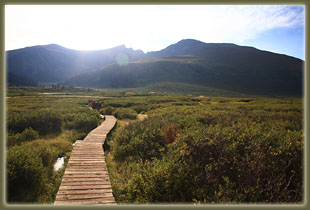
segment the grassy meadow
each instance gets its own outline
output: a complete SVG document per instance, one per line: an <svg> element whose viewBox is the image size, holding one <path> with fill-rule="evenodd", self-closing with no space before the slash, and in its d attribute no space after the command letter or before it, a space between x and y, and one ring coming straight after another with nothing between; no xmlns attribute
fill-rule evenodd
<svg viewBox="0 0 310 210"><path fill-rule="evenodd" d="M68 161L73 142L78 139L83 139L86 134L100 123L99 114L113 114L117 119L117 125L109 135L104 146L107 164L114 195L117 203L190 203L195 204L254 203L300 203L304 202L303 162L304 140L303 119L303 100L299 98L239 98L169 95L146 92L113 92L84 89L61 90L36 88L26 89L13 87L8 89L7 108L7 162L8 202L19 202L52 203L55 198L64 170L55 173L53 166L58 157L66 156ZM104 104L99 111L91 110L87 103L89 99L99 100ZM61 95L53 94L42 94L42 92L61 93Z"/></svg>

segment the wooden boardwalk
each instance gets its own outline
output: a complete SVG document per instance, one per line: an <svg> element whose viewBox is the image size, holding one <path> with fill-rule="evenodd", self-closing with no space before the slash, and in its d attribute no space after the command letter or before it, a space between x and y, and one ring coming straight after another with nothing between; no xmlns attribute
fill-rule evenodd
<svg viewBox="0 0 310 210"><path fill-rule="evenodd" d="M105 161L104 152L102 146L107 135L114 126L116 122L116 117L106 115L105 120L102 124L92 131L82 140L77 140L74 146L59 189L54 204L57 205L82 205L105 204L116 204L112 193L112 189Z"/></svg>

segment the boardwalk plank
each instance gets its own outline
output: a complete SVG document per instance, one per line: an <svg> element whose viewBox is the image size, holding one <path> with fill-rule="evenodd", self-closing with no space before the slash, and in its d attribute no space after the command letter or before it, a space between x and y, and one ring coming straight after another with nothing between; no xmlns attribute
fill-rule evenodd
<svg viewBox="0 0 310 210"><path fill-rule="evenodd" d="M69 182L81 182L86 181L84 182L89 181L109 181L109 179L105 177L81 177L83 178L74 177L68 178L64 177L62 180L62 181Z"/></svg>
<svg viewBox="0 0 310 210"><path fill-rule="evenodd" d="M100 172L96 171L65 171L65 175L106 175L109 173L106 171L98 171Z"/></svg>
<svg viewBox="0 0 310 210"><path fill-rule="evenodd" d="M99 189L112 189L111 185L109 184L105 184L107 185L92 185L76 186L65 186L61 185L59 189L62 190L84 190Z"/></svg>
<svg viewBox="0 0 310 210"><path fill-rule="evenodd" d="M58 195L77 195L82 194L80 195L91 194L105 194L112 193L112 189L88 189L84 190L86 189L78 190L70 190L66 189L68 190L60 190L58 193Z"/></svg>
<svg viewBox="0 0 310 210"><path fill-rule="evenodd" d="M108 173L104 173L106 174L67 174L63 176L64 179L68 179L75 178L77 179L82 178L80 179L89 178L103 178L105 179L107 177Z"/></svg>
<svg viewBox="0 0 310 210"><path fill-rule="evenodd" d="M100 201L94 200L81 200L71 201L73 200L69 201L55 201L54 204L57 205L94 205L98 204L103 205L101 204L112 205L116 205L115 201L113 200L108 200L104 201L103 199L98 200Z"/></svg>
<svg viewBox="0 0 310 210"><path fill-rule="evenodd" d="M110 181L106 181L105 179L105 181L101 180L100 181L96 180L92 180L88 181L64 181L62 182L62 186L85 186L102 185L110 185Z"/></svg>
<svg viewBox="0 0 310 210"><path fill-rule="evenodd" d="M84 194L80 195L59 195L57 198L57 200L61 201L70 200L77 200L92 199L105 198L109 200L112 200L113 196L113 194L112 193L108 193L104 194L100 193L101 194L88 194L82 195Z"/></svg>

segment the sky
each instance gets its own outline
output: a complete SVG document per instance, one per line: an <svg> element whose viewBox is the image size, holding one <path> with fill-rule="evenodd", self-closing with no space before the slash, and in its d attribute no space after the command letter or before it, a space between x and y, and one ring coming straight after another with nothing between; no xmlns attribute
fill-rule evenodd
<svg viewBox="0 0 310 210"><path fill-rule="evenodd" d="M125 44L128 48L139 49L145 52L160 50L183 39L196 39L208 43L232 43L243 46L252 46L260 49L293 56L305 60L305 7L301 5L169 5L165 6L155 5L5 5L5 50L11 50L35 45L58 44L68 48L79 50L102 50Z"/></svg>

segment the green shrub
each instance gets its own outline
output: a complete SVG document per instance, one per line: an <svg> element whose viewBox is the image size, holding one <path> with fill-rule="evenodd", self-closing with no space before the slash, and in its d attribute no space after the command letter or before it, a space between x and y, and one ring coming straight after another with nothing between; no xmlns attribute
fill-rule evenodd
<svg viewBox="0 0 310 210"><path fill-rule="evenodd" d="M10 147L7 151L7 168L8 190L8 200L10 203L19 202L51 202L57 191L57 186L53 186L57 180L55 180L56 173L54 171L54 164L58 157L63 155L71 149L71 143L67 141L63 141L62 139L49 141L43 140L37 140L25 143L19 146L17 145Z"/></svg>
<svg viewBox="0 0 310 210"><path fill-rule="evenodd" d="M98 126L98 119L94 116L86 116L84 115L83 117L75 119L74 123L73 121L74 127L74 129L83 132L88 132L94 129Z"/></svg>
<svg viewBox="0 0 310 210"><path fill-rule="evenodd" d="M128 193L128 202L147 203L170 202L185 202L191 199L193 195L191 189L192 191L192 183L189 182L192 181L190 171L180 165L172 160L156 160L152 161L145 161L143 164L136 166L135 170L136 172L132 177L125 188ZM191 181L186 181L189 179Z"/></svg>
<svg viewBox="0 0 310 210"><path fill-rule="evenodd" d="M27 202L31 202L36 201L39 196L44 190L46 183L47 185L48 171L46 165L50 164L50 159L49 154L45 151L41 151L38 155L39 150L32 147L22 146L14 146L8 150L7 157L8 184L8 201L13 202L20 201Z"/></svg>
<svg viewBox="0 0 310 210"><path fill-rule="evenodd" d="M26 129L22 132L23 133L10 135L8 137L8 146L12 146L16 144L20 145L22 142L34 140L38 138L39 136L38 132L34 130L31 127Z"/></svg>
<svg viewBox="0 0 310 210"><path fill-rule="evenodd" d="M14 133L20 133L24 131L26 129L31 127L32 128L37 131L41 135L45 135L49 133L56 133L61 131L62 124L62 120L60 116L57 112L51 110L49 111L38 111L26 113L20 114L22 113L11 113L9 114L8 123L8 128L9 132Z"/></svg>
<svg viewBox="0 0 310 210"><path fill-rule="evenodd" d="M89 132L98 126L99 122L99 114L98 114L95 112L81 112L79 113L74 113L68 114L63 117L64 124L64 128L72 130L76 130L80 132L85 132L85 133Z"/></svg>
<svg viewBox="0 0 310 210"><path fill-rule="evenodd" d="M161 151L164 146L164 141L160 135L161 123L156 117L155 119L149 119L142 121L135 122L130 124L119 132L113 137L113 151L114 157L117 161L121 162L128 158L133 158L137 160L149 160L156 157L159 158L161 157Z"/></svg>
<svg viewBox="0 0 310 210"><path fill-rule="evenodd" d="M38 138L39 136L38 132L34 130L31 127L26 129L21 133L21 138L25 141L30 141Z"/></svg>
<svg viewBox="0 0 310 210"><path fill-rule="evenodd" d="M101 114L106 115L112 115L112 114L115 110L115 108L111 106L107 106L107 107L102 108L100 111Z"/></svg>
<svg viewBox="0 0 310 210"><path fill-rule="evenodd" d="M117 108L112 114L118 119L136 119L137 117L137 112L130 108Z"/></svg>
<svg viewBox="0 0 310 210"><path fill-rule="evenodd" d="M140 105L142 104L138 105L132 106L132 110L133 109L138 113L145 112L149 110L149 107L146 105Z"/></svg>

